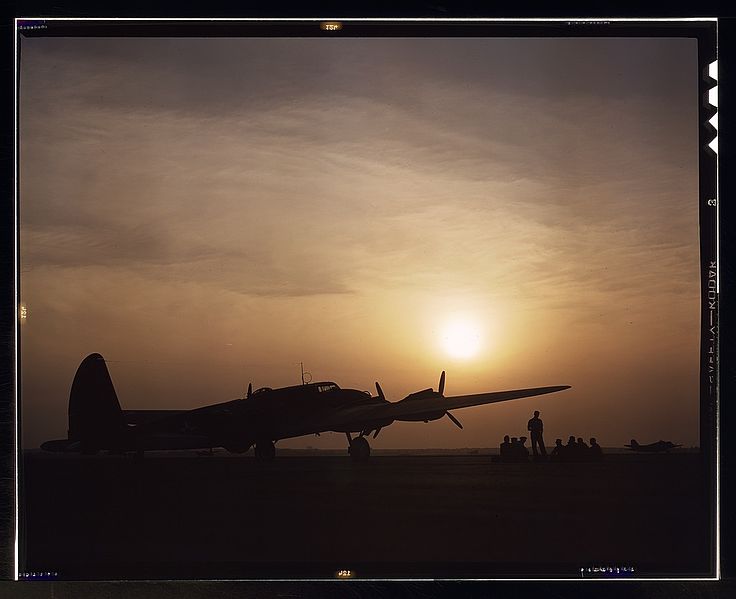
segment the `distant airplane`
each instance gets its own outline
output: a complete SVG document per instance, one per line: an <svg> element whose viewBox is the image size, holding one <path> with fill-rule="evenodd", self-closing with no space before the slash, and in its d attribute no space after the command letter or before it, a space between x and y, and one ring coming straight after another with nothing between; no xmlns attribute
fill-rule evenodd
<svg viewBox="0 0 736 599"><path fill-rule="evenodd" d="M387 401L380 386L376 381L377 397L365 391L342 389L333 382L318 382L276 389L266 387L255 390L249 384L247 397L190 410L122 410L104 359L100 354L93 353L83 360L77 370L70 390L68 439L43 442L41 449L48 451L94 454L101 450L116 452L136 452L141 458L145 450L168 450L222 447L233 453L244 453L254 446L256 459L269 460L275 456L275 441L329 431L346 433L349 453L356 460L367 459L371 453L367 438L372 432L375 439L381 429L397 421L431 421L447 416L459 427L463 427L449 410L557 392L570 386L555 386L450 397L444 397L445 371L441 375L437 392L430 388L411 394L396 403Z"/></svg>
<svg viewBox="0 0 736 599"><path fill-rule="evenodd" d="M674 448L682 447L682 445L676 445L669 441L665 441L661 440L654 443L644 445L640 445L635 439L631 439L630 444L625 444L625 447L632 451L650 453L667 452Z"/></svg>

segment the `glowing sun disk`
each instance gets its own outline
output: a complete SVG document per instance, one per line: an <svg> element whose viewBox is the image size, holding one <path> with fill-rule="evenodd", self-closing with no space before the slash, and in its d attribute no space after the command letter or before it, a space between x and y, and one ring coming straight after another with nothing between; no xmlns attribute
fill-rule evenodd
<svg viewBox="0 0 736 599"><path fill-rule="evenodd" d="M467 359L473 357L479 352L481 345L481 335L478 327L466 321L452 321L443 328L441 336L442 347L447 354L454 358L461 359Z"/></svg>

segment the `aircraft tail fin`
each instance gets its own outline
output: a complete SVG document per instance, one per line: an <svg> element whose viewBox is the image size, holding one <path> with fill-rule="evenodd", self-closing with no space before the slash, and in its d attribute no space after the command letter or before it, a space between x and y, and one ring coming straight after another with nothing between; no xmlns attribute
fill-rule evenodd
<svg viewBox="0 0 736 599"><path fill-rule="evenodd" d="M122 424L122 411L104 359L100 354L92 353L83 360L77 370L71 386L68 415L69 421L68 437L70 441L79 441L83 449L94 450L106 447L120 432Z"/></svg>
<svg viewBox="0 0 736 599"><path fill-rule="evenodd" d="M639 446L638 442L634 439L631 439L630 444L632 448L635 448Z"/></svg>

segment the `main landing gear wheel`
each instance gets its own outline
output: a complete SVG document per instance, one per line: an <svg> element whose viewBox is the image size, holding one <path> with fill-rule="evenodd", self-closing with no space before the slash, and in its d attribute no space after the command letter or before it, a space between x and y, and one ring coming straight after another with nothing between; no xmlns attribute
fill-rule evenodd
<svg viewBox="0 0 736 599"><path fill-rule="evenodd" d="M270 461L274 459L275 455L275 447L274 443L270 441L260 442L256 443L255 448L255 456L257 460L262 461Z"/></svg>
<svg viewBox="0 0 736 599"><path fill-rule="evenodd" d="M354 461L364 461L368 459L370 455L370 446L367 439L363 436L359 436L351 441L348 451Z"/></svg>

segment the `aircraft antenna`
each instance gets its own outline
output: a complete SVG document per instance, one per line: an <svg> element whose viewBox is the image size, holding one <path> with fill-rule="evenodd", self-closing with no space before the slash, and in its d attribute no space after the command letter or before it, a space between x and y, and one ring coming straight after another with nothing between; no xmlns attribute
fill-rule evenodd
<svg viewBox="0 0 736 599"><path fill-rule="evenodd" d="M301 372L301 376L302 384L304 385L312 381L312 376L310 372L305 372L303 366L303 362L300 362Z"/></svg>

